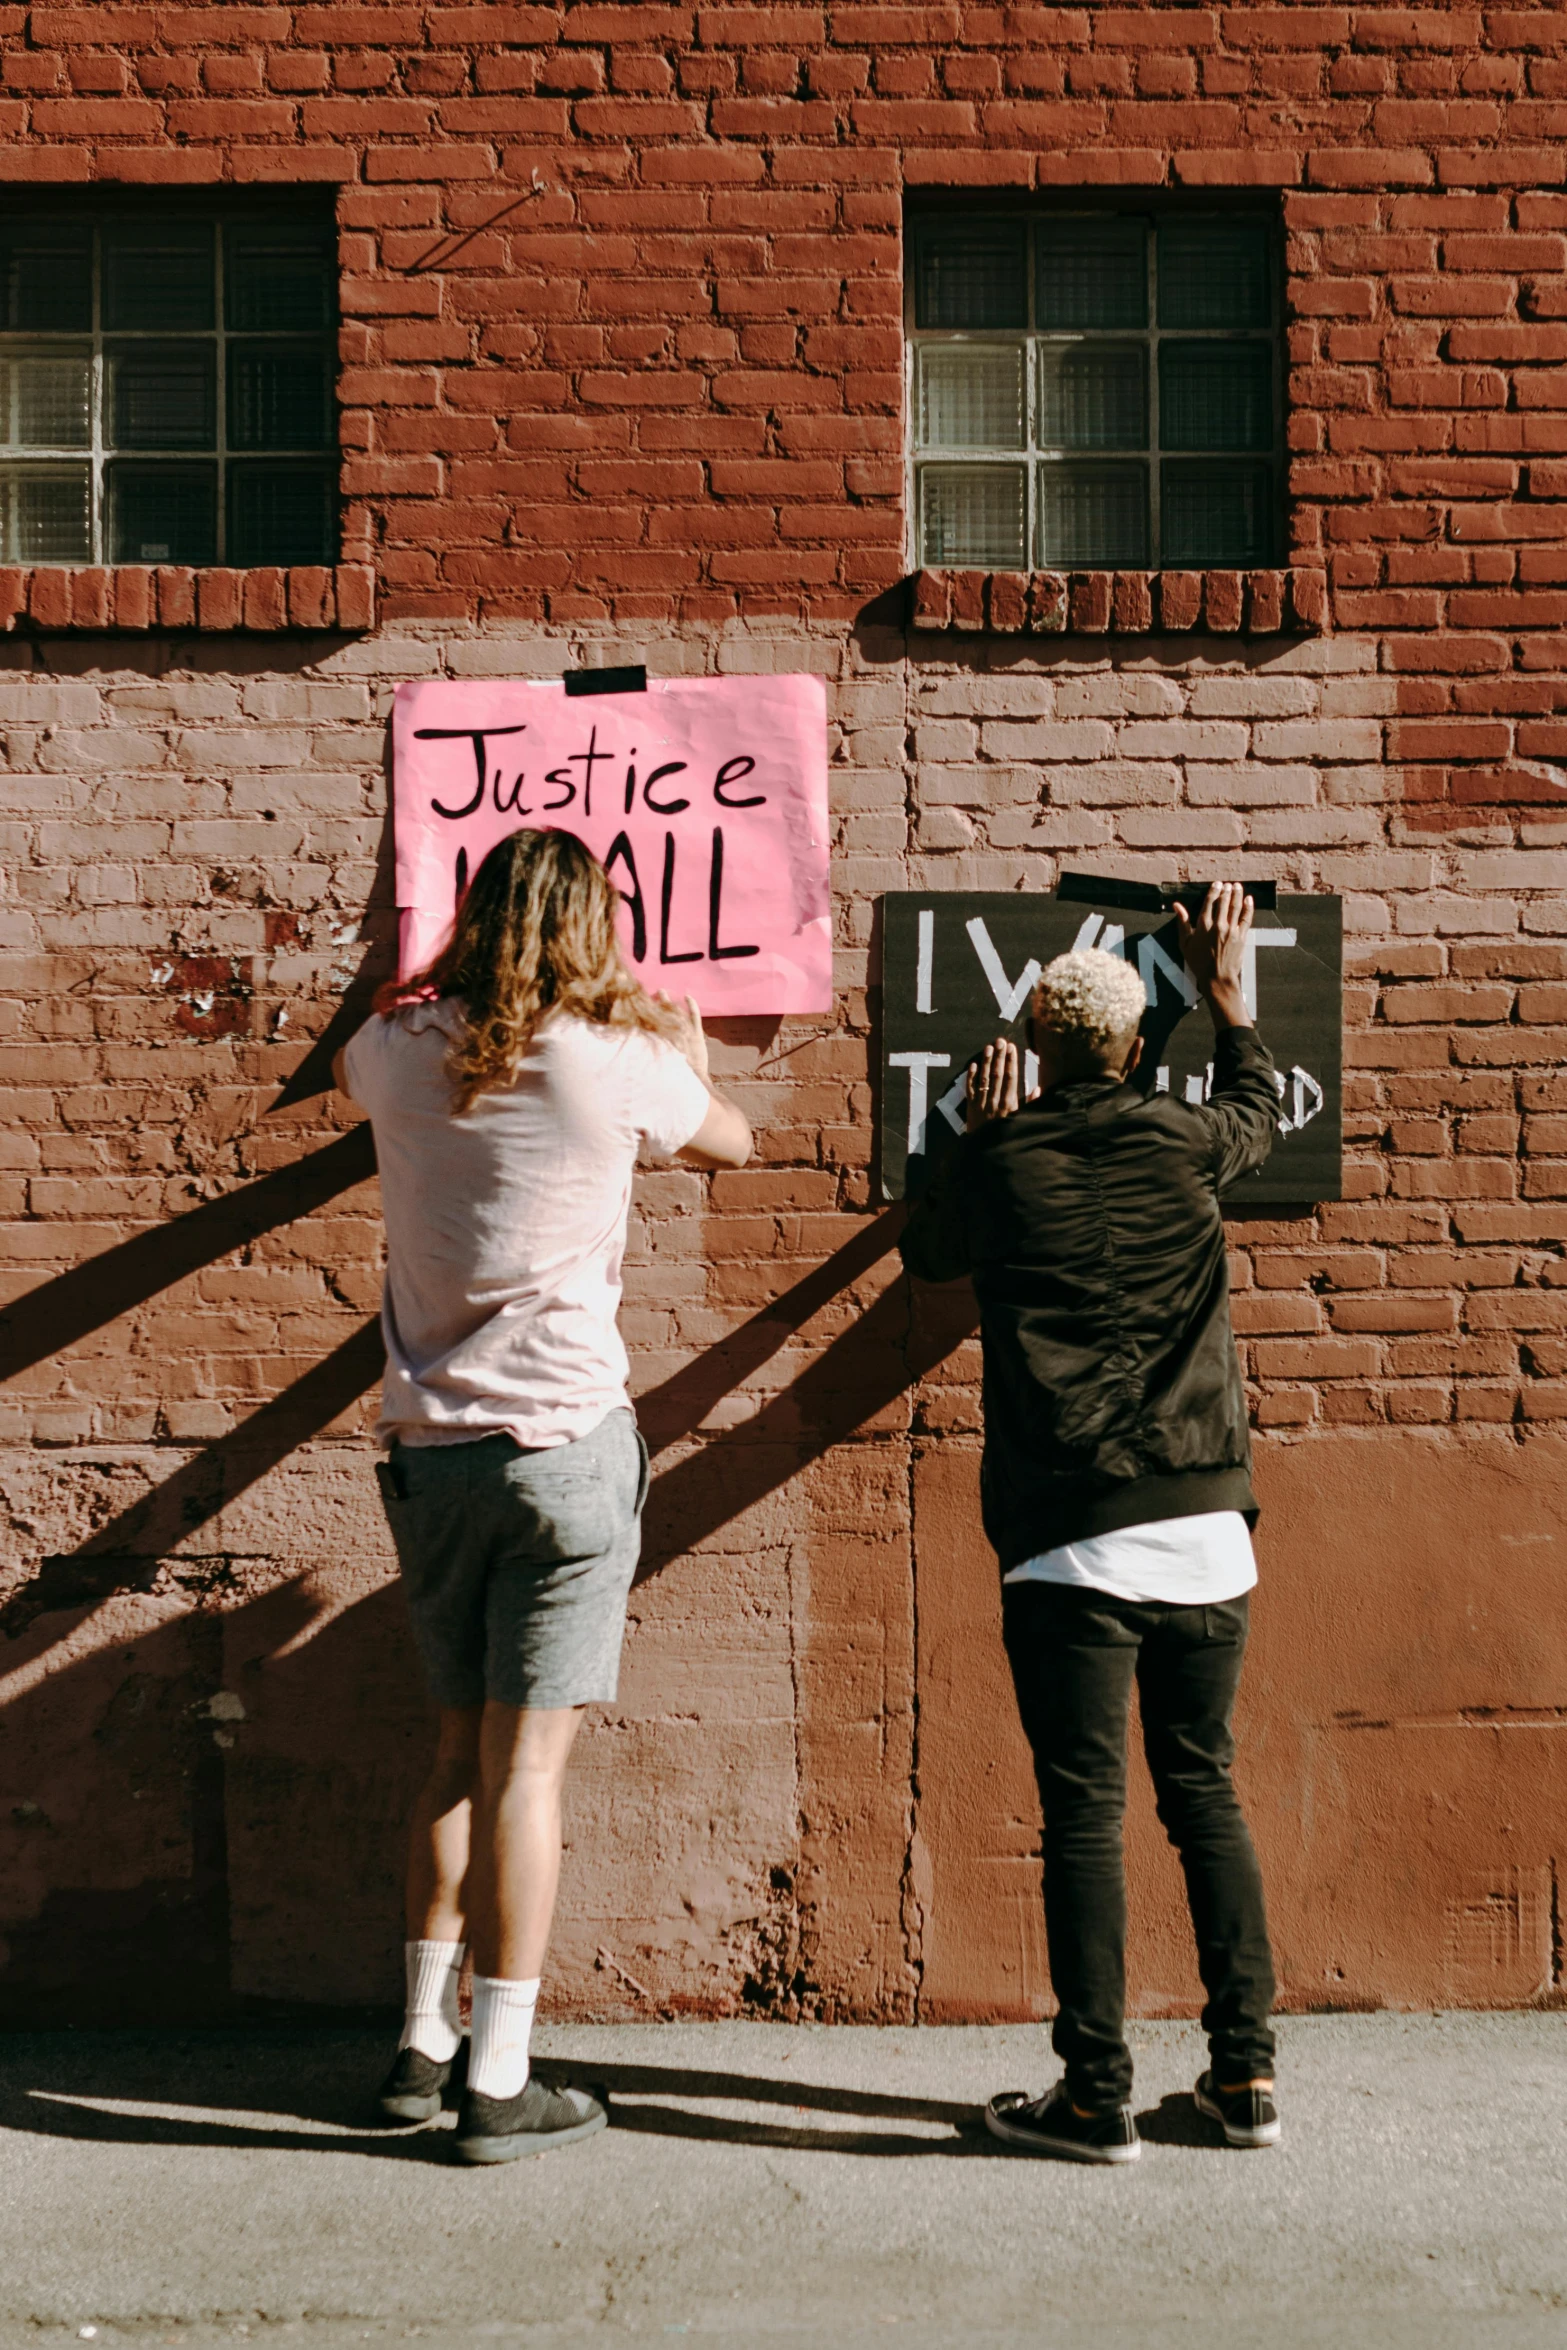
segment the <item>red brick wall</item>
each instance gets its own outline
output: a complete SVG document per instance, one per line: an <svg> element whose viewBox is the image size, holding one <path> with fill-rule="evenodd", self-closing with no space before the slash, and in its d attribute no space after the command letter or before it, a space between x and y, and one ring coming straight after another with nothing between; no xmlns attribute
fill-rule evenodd
<svg viewBox="0 0 1567 2350"><path fill-rule="evenodd" d="M1550 551L1561 447L1567 35L1559 8L1004 8L950 3L927 7L116 6L1 11L0 171L15 184L341 184L349 553L375 551L391 614L712 619L781 607L845 619L903 570L900 209L906 188L1278 187L1289 227L1299 548L1330 551L1343 625L1526 631L1562 623L1548 593L1521 607L1509 595L1561 585ZM1425 763L1450 755L1412 738L1404 753Z"/></svg>
<svg viewBox="0 0 1567 2350"><path fill-rule="evenodd" d="M1058 858L1128 872L1262 871L1346 897L1349 1196L1304 1219L1235 1226L1238 1308L1268 1497L1249 1765L1291 2002L1539 1997L1559 1981L1561 1419L1567 1411L1567 958L1561 837L1567 775L1567 18L1560 9L104 7L0 11L0 183L341 183L347 559L376 573L376 628L260 637L186 624L103 634L106 588L43 602L5 586L0 1027L7 1367L0 1478L13 1544L0 1578L0 2000L9 2014L387 1998L395 1989L397 1827L424 1734L363 1449L379 1239L369 1170L300 1043L361 997L389 935L384 713L401 676L546 673L614 649L668 671L817 667L832 679L840 1008L832 1021L736 1026L719 1047L764 1136L751 1170L649 1180L626 1321L660 1469L621 1706L593 1725L576 1787L556 1998L584 2013L734 2005L876 2016L1037 2012L1044 1998L1027 1785L996 1676L994 1567L974 1536L975 1368L962 1297L909 1299L870 1215L871 899L899 886L1050 887ZM1328 636L1000 637L905 628L900 215L908 189L1277 186L1288 234L1295 556L1330 580ZM1134 1824L1143 2005L1193 2002L1170 1874L1143 1807Z"/></svg>

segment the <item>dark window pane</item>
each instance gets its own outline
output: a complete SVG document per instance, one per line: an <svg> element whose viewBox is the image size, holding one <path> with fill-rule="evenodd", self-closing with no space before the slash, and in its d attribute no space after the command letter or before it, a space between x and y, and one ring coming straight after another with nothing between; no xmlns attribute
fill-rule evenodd
<svg viewBox="0 0 1567 2350"><path fill-rule="evenodd" d="M86 465L49 468L7 467L0 469L0 535L6 561L17 564L83 562L91 557L90 473Z"/></svg>
<svg viewBox="0 0 1567 2350"><path fill-rule="evenodd" d="M1265 343L1186 342L1160 344L1160 443L1169 450L1269 450L1273 442L1272 353Z"/></svg>
<svg viewBox="0 0 1567 2350"><path fill-rule="evenodd" d="M1253 566L1275 560L1276 519L1272 467L1228 461L1200 463L1168 462L1161 468L1162 562L1165 566Z"/></svg>
<svg viewBox="0 0 1567 2350"><path fill-rule="evenodd" d="M1026 231L1021 221L924 222L919 230L916 281L916 324L922 328L971 329L1021 328L1027 324Z"/></svg>
<svg viewBox="0 0 1567 2350"><path fill-rule="evenodd" d="M215 346L209 341L174 344L133 343L110 348L106 354L109 382L107 429L111 446L123 449L201 449L215 446Z"/></svg>
<svg viewBox="0 0 1567 2350"><path fill-rule="evenodd" d="M1084 448L1146 448L1148 436L1145 347L1096 343L1042 346L1038 443L1044 447Z"/></svg>
<svg viewBox="0 0 1567 2350"><path fill-rule="evenodd" d="M114 562L202 565L216 562L216 467L212 465L145 464L122 462L108 469L112 554Z"/></svg>
<svg viewBox="0 0 1567 2350"><path fill-rule="evenodd" d="M213 231L210 222L150 221L105 227L102 243L104 324L107 328L156 331L209 329L215 324Z"/></svg>
<svg viewBox="0 0 1567 2350"><path fill-rule="evenodd" d="M1036 225L1036 323L1042 328L1100 328L1141 327L1147 324L1147 223L1138 217L1077 218L1043 216Z"/></svg>
<svg viewBox="0 0 1567 2350"><path fill-rule="evenodd" d="M7 224L0 232L0 324L9 331L80 332L92 329L92 276L91 231L86 225L41 222L35 225Z"/></svg>
<svg viewBox="0 0 1567 2350"><path fill-rule="evenodd" d="M1159 320L1162 326L1201 328L1265 326L1270 322L1270 226L1264 219L1255 217L1168 219L1158 229Z"/></svg>
<svg viewBox="0 0 1567 2350"><path fill-rule="evenodd" d="M330 563L336 558L336 468L280 464L233 463L228 474L228 560L237 565Z"/></svg>
<svg viewBox="0 0 1567 2350"><path fill-rule="evenodd" d="M1147 467L1139 464L1046 464L1039 468L1040 561L1046 568L1143 568L1148 560Z"/></svg>
<svg viewBox="0 0 1567 2350"><path fill-rule="evenodd" d="M1023 345L954 344L924 346L920 353L918 415L919 445L940 448L1023 448L1026 444Z"/></svg>
<svg viewBox="0 0 1567 2350"><path fill-rule="evenodd" d="M922 560L927 564L1017 569L1025 563L1026 485L1022 466L925 466L920 475Z"/></svg>
<svg viewBox="0 0 1567 2350"><path fill-rule="evenodd" d="M328 355L319 343L230 343L227 350L228 438L231 448L260 450L329 447L334 439Z"/></svg>
<svg viewBox="0 0 1567 2350"><path fill-rule="evenodd" d="M224 304L226 325L234 331L307 331L331 327L335 319L335 260L330 240L318 228L281 225L271 228L261 226L227 227L224 246Z"/></svg>

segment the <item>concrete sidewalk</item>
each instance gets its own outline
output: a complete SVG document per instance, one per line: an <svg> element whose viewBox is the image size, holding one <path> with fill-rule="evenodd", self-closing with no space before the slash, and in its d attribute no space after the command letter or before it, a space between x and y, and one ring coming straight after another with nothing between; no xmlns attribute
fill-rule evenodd
<svg viewBox="0 0 1567 2350"><path fill-rule="evenodd" d="M536 2350L689 2337L708 2345L1045 2345L1047 2350L1537 2350L1567 2350L1567 2017L1527 2014L1285 2020L1282 2031L1283 2150L1249 2156L1222 2151L1189 2102L1202 2046L1189 2025L1138 2026L1140 2166L1109 2172L1007 2157L975 2131L976 2106L997 2087L1038 2086L1055 2070L1038 2029L830 2029L734 2024L541 2029L540 2055L613 2087L614 2127L583 2147L477 2174L448 2163L444 2126L391 2136L355 2126L389 2043L362 2033L27 2035L0 2040L0 2341L53 2342L222 2344L515 2343Z"/></svg>

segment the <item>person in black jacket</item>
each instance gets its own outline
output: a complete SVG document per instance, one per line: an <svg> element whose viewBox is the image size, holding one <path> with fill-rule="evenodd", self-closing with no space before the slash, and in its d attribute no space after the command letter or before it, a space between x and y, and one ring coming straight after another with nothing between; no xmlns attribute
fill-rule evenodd
<svg viewBox="0 0 1567 2350"><path fill-rule="evenodd" d="M1017 1047L1000 1039L971 1066L966 1133L911 1214L900 1245L909 1272L935 1282L971 1275L980 1311L984 1373L983 1522L1002 1566L1004 1637L1043 1807L1046 1928L1064 2078L1048 2096L1006 2093L987 2106L987 2128L1014 2148L1096 2162L1131 2162L1139 2153L1124 2025L1126 1901L1122 1849L1129 1702L1134 1677L1160 1818L1181 1857L1198 1948L1211 2059L1195 2097L1232 2146L1278 2142L1269 2015L1274 1987L1260 1870L1231 1782L1231 1722L1256 1574L1248 1529L1256 1522L1245 1401L1230 1321L1221 1193L1267 1157L1279 1115L1272 1059L1253 1030L1241 983L1253 905L1236 884L1215 885L1195 922L1178 908L1187 965L1214 1018L1210 1098L1197 1104L1134 1088L1146 995L1135 965L1093 949L1057 957L1042 974L1031 1011L1039 1090L1020 1104Z"/></svg>

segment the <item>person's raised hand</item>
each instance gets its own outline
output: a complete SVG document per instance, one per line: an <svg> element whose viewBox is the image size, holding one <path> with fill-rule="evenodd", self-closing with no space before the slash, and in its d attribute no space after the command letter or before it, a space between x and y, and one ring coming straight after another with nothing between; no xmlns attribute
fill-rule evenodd
<svg viewBox="0 0 1567 2350"><path fill-rule="evenodd" d="M1250 1024L1241 986L1245 954L1255 906L1241 884L1214 882L1195 921L1179 901L1175 910L1185 962L1201 992L1217 1015L1232 1025Z"/></svg>
<svg viewBox="0 0 1567 2350"><path fill-rule="evenodd" d="M675 1030L670 1040L695 1072L706 1083L709 1077L708 1047L700 1012L694 997L686 995L678 1005L665 993L659 992L655 999L673 1018Z"/></svg>
<svg viewBox="0 0 1567 2350"><path fill-rule="evenodd" d="M969 1066L965 1118L966 1130L972 1132L981 1126L1014 1115L1019 1107L1019 1058L1017 1045L1004 1037L986 1046Z"/></svg>

